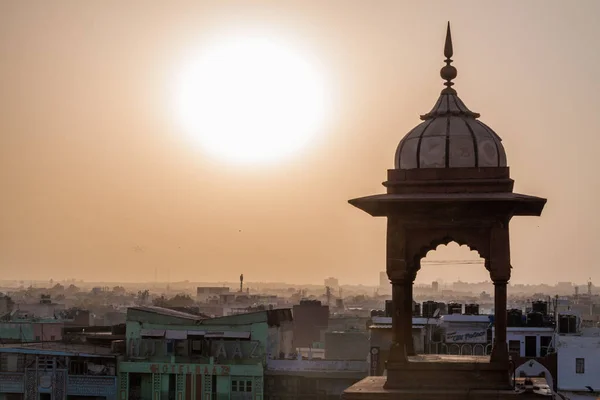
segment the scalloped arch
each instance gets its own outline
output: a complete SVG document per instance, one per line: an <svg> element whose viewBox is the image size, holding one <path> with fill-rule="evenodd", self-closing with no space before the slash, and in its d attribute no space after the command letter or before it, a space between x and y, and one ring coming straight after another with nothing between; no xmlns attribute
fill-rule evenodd
<svg viewBox="0 0 600 400"><path fill-rule="evenodd" d="M464 232L456 231L456 232L440 234L436 232L430 232L426 235L419 235L420 237L415 238L415 246L412 246L412 251L408 258L412 263L413 277L421 269L421 260L426 257L428 252L437 249L438 246L448 244L454 242L461 246L465 246L478 253L480 257L484 259L484 265L486 270L490 271L489 253L489 236L478 232Z"/></svg>

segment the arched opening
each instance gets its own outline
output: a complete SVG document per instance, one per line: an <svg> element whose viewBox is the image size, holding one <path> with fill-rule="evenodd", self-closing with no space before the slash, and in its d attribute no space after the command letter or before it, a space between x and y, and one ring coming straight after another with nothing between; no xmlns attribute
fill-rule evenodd
<svg viewBox="0 0 600 400"><path fill-rule="evenodd" d="M432 302L438 310L436 324L441 333L444 353L451 355L472 356L487 356L486 347L491 345L492 335L490 315L494 307L494 287L484 260L477 250L448 239L443 239L433 243L418 254L417 258L422 257L413 288L413 300L421 305L422 316L428 318L424 330L424 344L425 352L435 352L435 347L430 345L430 321Z"/></svg>
<svg viewBox="0 0 600 400"><path fill-rule="evenodd" d="M472 250L467 246L452 241L446 245L442 244L438 245L435 249L427 252L425 256L420 261L421 267L416 276L415 283L415 288L419 287L423 288L435 286L431 283L437 282L438 289L459 289L462 291L476 288L475 284L486 282L491 285L489 273L485 267L485 261L477 251Z"/></svg>

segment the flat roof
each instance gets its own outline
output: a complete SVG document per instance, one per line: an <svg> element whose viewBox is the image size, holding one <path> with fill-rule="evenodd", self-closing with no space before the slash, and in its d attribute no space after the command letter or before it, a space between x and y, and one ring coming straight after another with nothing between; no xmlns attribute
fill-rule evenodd
<svg viewBox="0 0 600 400"><path fill-rule="evenodd" d="M196 315L183 312L161 307L153 306L137 306L135 307L129 307L130 310L134 310L139 311L152 313L162 315L194 320L200 321L208 318Z"/></svg>
<svg viewBox="0 0 600 400"><path fill-rule="evenodd" d="M58 342L39 342L35 343L5 344L0 346L0 353L22 353L37 354L60 355L73 356L96 357L112 357L116 356L110 347L98 346L87 344L70 344Z"/></svg>

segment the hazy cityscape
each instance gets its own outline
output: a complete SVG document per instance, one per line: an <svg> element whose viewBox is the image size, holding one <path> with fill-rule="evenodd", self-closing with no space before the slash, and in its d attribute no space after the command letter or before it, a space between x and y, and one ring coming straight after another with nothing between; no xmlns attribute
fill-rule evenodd
<svg viewBox="0 0 600 400"><path fill-rule="evenodd" d="M600 1L512 0L503 2L381 1L135 1L0 1L0 290L0 400L417 400L600 399L600 229L600 216L594 208L599 189L596 162L600 127L597 108Z"/></svg>

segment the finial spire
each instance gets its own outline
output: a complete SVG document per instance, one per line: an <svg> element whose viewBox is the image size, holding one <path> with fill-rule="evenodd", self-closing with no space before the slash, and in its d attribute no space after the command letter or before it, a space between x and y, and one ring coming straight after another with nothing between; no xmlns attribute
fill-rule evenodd
<svg viewBox="0 0 600 400"><path fill-rule="evenodd" d="M447 81L443 84L447 87L442 90L442 94L456 94L456 91L451 87L455 84L451 81L457 77L457 71L455 67L450 64L454 61L451 58L453 55L452 36L451 38L450 22L448 22L444 50L444 55L446 58L445 63L447 64L441 69L440 74L442 78Z"/></svg>

